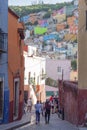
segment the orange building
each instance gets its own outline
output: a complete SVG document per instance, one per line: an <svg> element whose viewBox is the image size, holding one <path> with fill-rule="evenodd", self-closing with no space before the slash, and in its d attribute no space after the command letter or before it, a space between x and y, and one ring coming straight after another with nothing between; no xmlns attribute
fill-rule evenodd
<svg viewBox="0 0 87 130"><path fill-rule="evenodd" d="M70 17L68 17L67 19L67 23L70 27L71 26L75 24L75 21L76 17L74 16Z"/></svg>
<svg viewBox="0 0 87 130"><path fill-rule="evenodd" d="M10 105L9 110L10 108L9 112L10 110L9 120L10 122L16 120L21 119L23 112L23 106L24 84L24 65L23 48L23 42L24 36L23 32L24 28L23 24L18 22L18 18L19 18L12 10L8 9L8 76L9 88L10 94L9 99Z"/></svg>
<svg viewBox="0 0 87 130"><path fill-rule="evenodd" d="M57 27L57 31L60 31L64 29L65 28L65 24L57 24L57 25L56 29Z"/></svg>
<svg viewBox="0 0 87 130"><path fill-rule="evenodd" d="M75 34L79 33L78 32L78 26L77 25L74 25L70 26L70 33Z"/></svg>

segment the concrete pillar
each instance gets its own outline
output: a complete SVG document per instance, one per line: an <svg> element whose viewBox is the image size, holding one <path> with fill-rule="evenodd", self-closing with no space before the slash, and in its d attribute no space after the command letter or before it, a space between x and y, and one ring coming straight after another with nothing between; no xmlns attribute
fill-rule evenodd
<svg viewBox="0 0 87 130"><path fill-rule="evenodd" d="M78 37L78 118L79 124L85 123L85 119L87 112L87 6L85 2L85 0L79 0L79 22Z"/></svg>

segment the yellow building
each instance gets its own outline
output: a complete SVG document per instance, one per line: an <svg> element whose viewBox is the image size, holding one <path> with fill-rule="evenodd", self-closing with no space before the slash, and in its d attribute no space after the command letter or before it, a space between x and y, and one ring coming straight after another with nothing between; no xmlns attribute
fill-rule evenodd
<svg viewBox="0 0 87 130"><path fill-rule="evenodd" d="M67 41L75 41L77 39L77 35L75 34L71 34L67 33L69 34L65 34L65 36L64 40Z"/></svg>
<svg viewBox="0 0 87 130"><path fill-rule="evenodd" d="M86 89L87 89L87 6L85 2L85 0L80 0L79 3L79 28L78 43L78 76L79 74L78 78L79 88Z"/></svg>
<svg viewBox="0 0 87 130"><path fill-rule="evenodd" d="M64 21L65 19L66 21L66 14L58 14L52 17L57 20L58 23L60 23Z"/></svg>
<svg viewBox="0 0 87 130"><path fill-rule="evenodd" d="M71 71L70 74L70 80L73 81L77 81L78 79L78 72L76 71Z"/></svg>

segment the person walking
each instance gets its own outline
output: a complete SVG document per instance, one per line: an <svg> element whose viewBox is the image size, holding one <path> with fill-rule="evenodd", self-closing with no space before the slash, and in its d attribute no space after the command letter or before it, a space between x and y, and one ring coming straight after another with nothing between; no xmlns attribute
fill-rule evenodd
<svg viewBox="0 0 87 130"><path fill-rule="evenodd" d="M35 103L35 108L36 120L36 124L40 123L40 119L41 107L42 107L40 102L38 100L36 104Z"/></svg>
<svg viewBox="0 0 87 130"><path fill-rule="evenodd" d="M30 97L27 102L27 112L31 112L32 108L32 101Z"/></svg>
<svg viewBox="0 0 87 130"><path fill-rule="evenodd" d="M50 117L51 105L49 100L46 100L45 107L45 123L47 124L48 123L49 125Z"/></svg>

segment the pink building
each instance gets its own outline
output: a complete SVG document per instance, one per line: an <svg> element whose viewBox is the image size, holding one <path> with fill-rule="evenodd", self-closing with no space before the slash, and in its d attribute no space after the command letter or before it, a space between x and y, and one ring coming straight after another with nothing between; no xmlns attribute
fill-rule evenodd
<svg viewBox="0 0 87 130"><path fill-rule="evenodd" d="M46 71L47 77L49 77L55 80L61 79L60 80L63 78L63 80L70 80L70 76L71 62L70 60L64 60L50 59L46 59Z"/></svg>

